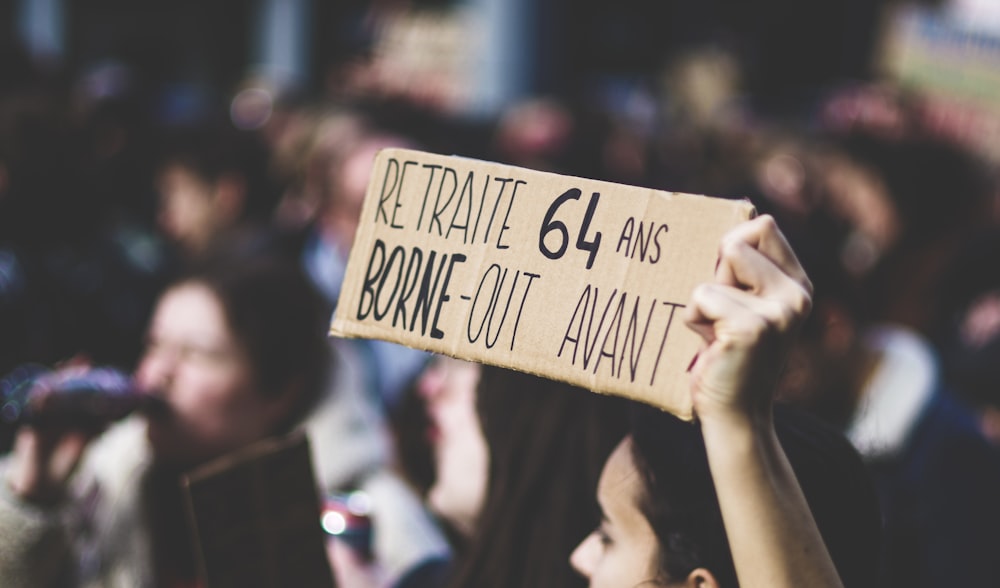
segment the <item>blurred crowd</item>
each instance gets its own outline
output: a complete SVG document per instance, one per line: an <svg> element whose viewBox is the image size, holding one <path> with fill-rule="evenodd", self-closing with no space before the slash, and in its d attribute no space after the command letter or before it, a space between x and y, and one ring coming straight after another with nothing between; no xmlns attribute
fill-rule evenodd
<svg viewBox="0 0 1000 588"><path fill-rule="evenodd" d="M330 557L342 586L583 586L568 556L601 520L594 498L602 466L631 425L628 405L619 399L581 393L533 377L449 359L374 340L323 340L340 290L374 155L381 148L401 146L670 191L749 199L761 213L772 214L814 284L813 305L778 384L778 400L805 410L847 435L871 475L881 511L880 541L871 539L880 570L863 582L892 586L1000 586L1000 195L997 165L975 150L922 93L884 80L833 84L793 114L756 112L743 91L739 60L715 46L691 50L669 63L659 85L619 103L533 96L486 120L454 116L422 88L379 83L378 63L360 58L331 73L332 87L321 96L273 91L262 106L246 91L196 120L166 123L152 115L136 83L142 72L123 71L114 92L95 93L81 76L40 67L16 46L5 46L0 63L0 377L29 362L52 367L79 362L130 371L149 387L185 386L206 395L175 402L193 421L164 420L151 435L154 466L146 482L162 516L149 522L163 546L152 570L129 570L129 549L116 556L128 578L179 587L195 566L174 513L179 504L174 487L156 481L245 443L254 432L283 432L302 421L310 433L320 489L324 494L365 492L374 524L372 552L331 542ZM100 477L109 463L122 463L121 448L136 442L132 432L116 430L78 471ZM8 453L20 440L16 427L0 423L0 451ZM103 532L134 548L128 533L98 524L88 530L91 543ZM237 397L235 390L246 382L275 396ZM90 516L122 497L112 493ZM17 556L37 565L37 552Z"/></svg>

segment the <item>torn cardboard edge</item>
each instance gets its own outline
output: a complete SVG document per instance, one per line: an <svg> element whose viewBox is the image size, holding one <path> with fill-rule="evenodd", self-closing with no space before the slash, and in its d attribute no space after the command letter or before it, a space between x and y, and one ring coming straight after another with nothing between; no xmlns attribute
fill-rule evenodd
<svg viewBox="0 0 1000 588"><path fill-rule="evenodd" d="M653 190L405 149L386 149L377 154L331 332L334 336L376 338L462 359L509 368L653 404L686 419L692 417L686 370L701 344L700 338L684 326L683 311L695 286L713 278L719 242L727 231L756 214L749 202Z"/></svg>

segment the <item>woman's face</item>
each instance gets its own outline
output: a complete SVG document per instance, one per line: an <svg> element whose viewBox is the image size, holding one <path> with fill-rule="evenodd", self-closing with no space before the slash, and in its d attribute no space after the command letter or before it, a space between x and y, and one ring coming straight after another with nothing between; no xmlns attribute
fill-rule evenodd
<svg viewBox="0 0 1000 588"><path fill-rule="evenodd" d="M340 166L336 166L330 170L336 204L346 210L360 213L375 157L382 148L396 145L385 144L371 139L360 143L343 161Z"/></svg>
<svg viewBox="0 0 1000 588"><path fill-rule="evenodd" d="M181 165L170 165L161 174L159 183L160 201L157 221L160 227L167 236L189 250L199 250L211 239L217 224L213 207L213 187Z"/></svg>
<svg viewBox="0 0 1000 588"><path fill-rule="evenodd" d="M488 480L489 456L488 446L482 432L476 409L476 389L481 371L478 364L439 356L425 371L418 382L418 389L425 402L432 428L430 434L436 469L436 480L428 495L428 500L433 510L450 522L457 530L471 536L485 500Z"/></svg>
<svg viewBox="0 0 1000 588"><path fill-rule="evenodd" d="M570 561L574 568L589 581L590 588L612 588L662 585L658 580L658 543L652 528L638 506L643 490L643 484L632 457L631 438L626 438L618 446L605 464L598 486L598 499L602 513L602 523L573 552Z"/></svg>
<svg viewBox="0 0 1000 588"><path fill-rule="evenodd" d="M202 251L217 233L233 223L238 213L238 200L234 195L232 181L227 179L216 182L208 182L183 165L171 164L161 173L159 182L160 198L157 222L166 235L188 251Z"/></svg>
<svg viewBox="0 0 1000 588"><path fill-rule="evenodd" d="M204 285L191 281L172 288L160 300L149 328L147 348L136 373L136 380L141 389L160 395L167 402L168 410L162 415L151 415L148 419L148 437L158 461L183 466L193 466L233 450L268 435L279 421L281 412L278 400L271 400L258 393L250 359L230 329L222 306L214 292Z"/></svg>

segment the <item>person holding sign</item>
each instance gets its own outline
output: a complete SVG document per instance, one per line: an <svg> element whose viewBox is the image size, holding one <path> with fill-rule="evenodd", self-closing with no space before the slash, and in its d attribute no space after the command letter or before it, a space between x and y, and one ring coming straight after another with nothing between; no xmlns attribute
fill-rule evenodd
<svg viewBox="0 0 1000 588"><path fill-rule="evenodd" d="M814 588L869 585L877 578L879 522L877 500L860 459L844 438L801 416L772 409L772 393L787 350L810 307L811 283L772 218L765 216L739 225L724 237L714 282L698 286L687 310L687 322L706 342L691 366L691 398L698 425L691 425L663 412L647 411L639 414L632 434L619 445L605 466L597 494L604 514L602 523L575 551L570 561L589 581L591 587L653 585L716 587L749 586L808 586Z"/></svg>
<svg viewBox="0 0 1000 588"><path fill-rule="evenodd" d="M640 426L608 461L599 493L608 521L577 549L572 561L594 587L670 583L713 586L754 585L854 586L876 576L877 550L862 546L859 537L878 537L875 495L858 456L843 439L789 417L772 415L771 398L785 354L811 303L811 284L771 217L757 218L750 203L643 189L401 149L389 149L378 154L331 333L338 336L379 338L453 356L546 376L599 392L624 396L700 422L696 428L668 415L660 416L663 443L650 442ZM718 260L714 283L697 285L712 279L712 264ZM686 311L692 331L679 324ZM808 464L823 463L814 477ZM679 519L663 513L691 513Z"/></svg>
<svg viewBox="0 0 1000 588"><path fill-rule="evenodd" d="M604 514L600 527L581 543L571 557L571 564L596 588L630 586L770 586L851 587L872 585L877 575L880 533L877 500L859 456L843 437L799 413L772 408L771 394L787 348L809 307L811 286L793 253L769 216L738 225L723 241L716 281L697 288L688 322L708 343L692 366L692 399L699 422L696 426L637 402L632 433L607 460L597 494ZM523 383L534 377L449 359L464 405L436 408L450 414L437 422L467 431L442 449L459 466L451 468L439 458L437 486L430 494L435 508L471 537L473 549L455 564L450 580L406 585L434 586L531 585L532 571L557 569L538 561L540 555L552 556L559 549L552 533L548 547L526 547L555 524L570 528L553 507L534 511L557 486L566 504L578 494L565 485L566 466L576 455L564 445L580 447L581 432L538 414L515 425L497 416L537 406L543 392L553 395L566 385L549 382L536 392ZM497 458L507 446L496 446L498 427L531 440L547 434L551 447L562 447L564 464L551 459L542 470L531 466L544 457L516 457L506 478L496 478ZM536 491L503 494L504 484ZM470 400L477 376L482 400ZM570 585L550 574L547 586ZM584 509L576 510L576 519L587 518ZM602 415L607 425L615 416L607 412ZM503 531L520 528L512 537ZM578 426L584 419L568 418Z"/></svg>

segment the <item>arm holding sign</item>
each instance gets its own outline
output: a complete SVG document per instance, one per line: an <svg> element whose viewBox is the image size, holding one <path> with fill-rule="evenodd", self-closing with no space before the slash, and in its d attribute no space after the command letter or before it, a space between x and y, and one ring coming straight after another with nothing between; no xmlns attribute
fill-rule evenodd
<svg viewBox="0 0 1000 588"><path fill-rule="evenodd" d="M843 585L794 472L776 434L772 412L772 394L787 351L799 326L811 308L812 285L772 218L764 216L738 226L723 239L715 282L698 286L688 309L687 324L704 338L706 345L692 367L692 402L701 426L711 471L739 582L745 586L792 586L839 587Z"/></svg>

